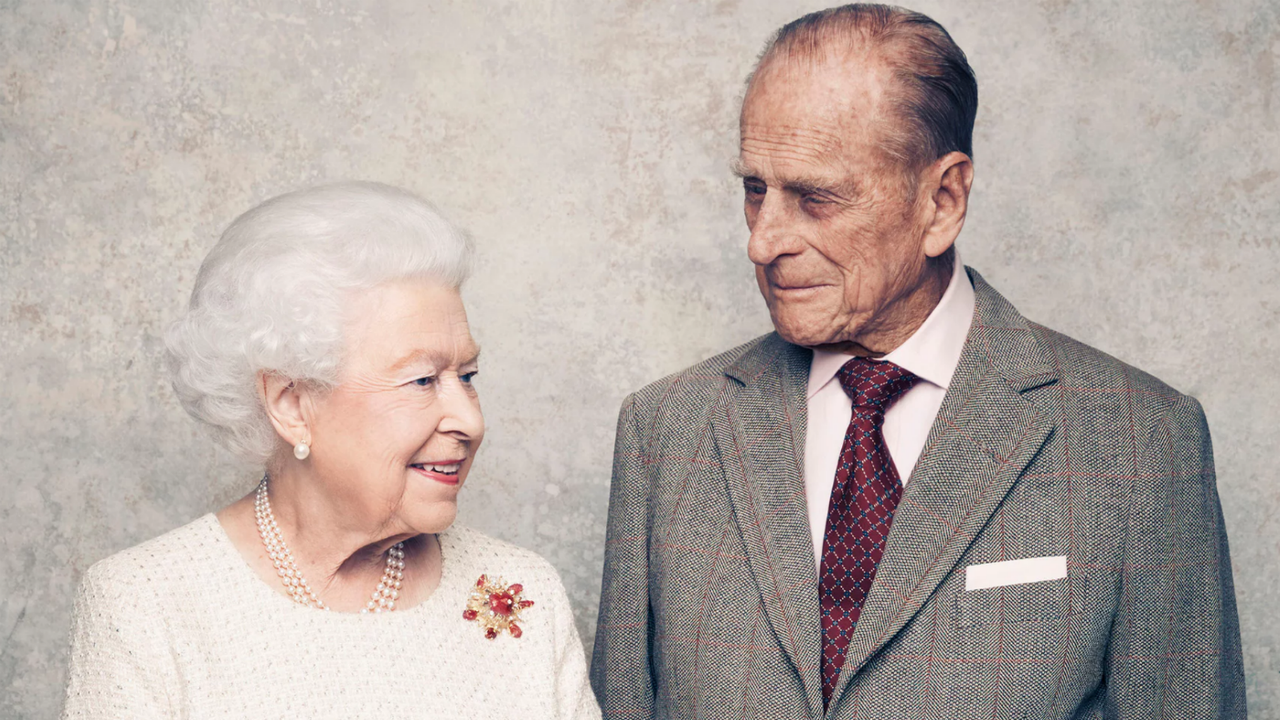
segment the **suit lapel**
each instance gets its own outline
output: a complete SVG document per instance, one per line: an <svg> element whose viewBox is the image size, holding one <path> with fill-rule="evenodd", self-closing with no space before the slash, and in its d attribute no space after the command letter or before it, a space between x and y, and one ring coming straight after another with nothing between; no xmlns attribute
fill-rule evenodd
<svg viewBox="0 0 1280 720"><path fill-rule="evenodd" d="M947 576L1049 436L1055 425L1020 393L1056 380L1052 362L1027 321L971 269L976 298L975 315L958 367L897 511L882 559L847 652L843 671L833 694L833 711L856 672L911 620Z"/></svg>
<svg viewBox="0 0 1280 720"><path fill-rule="evenodd" d="M816 575L806 506L802 470L806 417L806 388L811 352L787 343L775 334L768 336L725 371L738 382L729 384L728 396L714 424L717 442L737 523L743 539L751 571L760 592L768 622L801 677L812 714L822 714L820 669L821 635Z"/></svg>

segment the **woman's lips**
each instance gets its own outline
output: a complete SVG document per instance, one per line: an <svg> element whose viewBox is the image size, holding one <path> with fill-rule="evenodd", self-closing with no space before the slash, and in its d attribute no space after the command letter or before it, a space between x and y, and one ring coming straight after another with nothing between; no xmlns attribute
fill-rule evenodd
<svg viewBox="0 0 1280 720"><path fill-rule="evenodd" d="M449 472L443 472L435 468L442 466L456 465L460 471L461 461L455 461L447 463L415 464L410 465L410 468L419 474L437 482L448 485L457 486L460 482L461 475L459 471Z"/></svg>

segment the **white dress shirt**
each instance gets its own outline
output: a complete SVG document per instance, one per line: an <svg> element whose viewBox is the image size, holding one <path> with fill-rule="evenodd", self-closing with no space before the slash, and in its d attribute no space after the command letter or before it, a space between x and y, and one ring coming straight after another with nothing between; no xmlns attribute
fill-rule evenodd
<svg viewBox="0 0 1280 720"><path fill-rule="evenodd" d="M882 358L918 376L921 380L886 410L883 432L888 452L905 486L921 453L958 363L973 317L975 306L974 290L957 252L952 278L940 301L917 331L900 346ZM827 514L840 453L852 414L851 400L840 385L836 373L853 355L814 350L807 389L807 428L804 464L805 488L815 561L820 569Z"/></svg>

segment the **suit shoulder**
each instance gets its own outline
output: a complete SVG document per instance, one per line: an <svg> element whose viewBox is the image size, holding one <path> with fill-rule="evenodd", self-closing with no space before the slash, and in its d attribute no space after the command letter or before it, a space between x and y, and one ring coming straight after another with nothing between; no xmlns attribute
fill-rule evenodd
<svg viewBox="0 0 1280 720"><path fill-rule="evenodd" d="M1116 413L1123 407L1133 414L1136 421L1150 428L1172 414L1180 414L1182 409L1194 406L1198 410L1199 406L1195 399L1183 394L1160 379L1107 353L1068 336L1032 322L1031 327L1048 349L1059 373L1062 386L1058 391L1078 398L1076 405L1096 409L1099 404L1116 405Z"/></svg>
<svg viewBox="0 0 1280 720"><path fill-rule="evenodd" d="M1064 374L1064 379L1085 381L1090 385L1097 385L1107 389L1132 389L1148 393L1163 395L1173 399L1179 398L1182 394L1158 378L1105 352L1066 335L1035 323L1030 323L1058 361L1058 369Z"/></svg>

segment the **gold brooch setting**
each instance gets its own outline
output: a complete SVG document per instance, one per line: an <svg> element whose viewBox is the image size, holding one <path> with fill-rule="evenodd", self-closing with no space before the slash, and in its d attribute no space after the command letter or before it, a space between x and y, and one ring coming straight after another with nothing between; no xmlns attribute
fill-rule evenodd
<svg viewBox="0 0 1280 720"><path fill-rule="evenodd" d="M523 621L521 612L535 605L534 601L523 598L523 586L518 583L506 584L502 578L491 579L482 574L477 581L467 601L467 606L462 617L468 621L474 621L484 628L486 639L493 640L502 632L507 632L514 638L522 637L523 631L518 623Z"/></svg>

